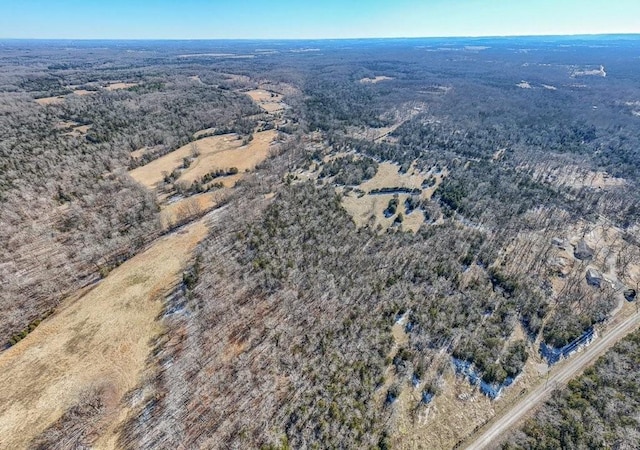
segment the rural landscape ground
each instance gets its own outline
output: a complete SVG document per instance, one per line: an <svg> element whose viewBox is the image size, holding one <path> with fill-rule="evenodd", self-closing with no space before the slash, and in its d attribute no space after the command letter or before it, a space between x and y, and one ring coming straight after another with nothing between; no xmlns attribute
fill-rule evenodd
<svg viewBox="0 0 640 450"><path fill-rule="evenodd" d="M321 41L81 42L5 41L0 48L0 335L0 449L141 448L438 448L640 448L640 319L637 294L640 289L640 63L637 36L604 36L587 39L518 38Z"/></svg>

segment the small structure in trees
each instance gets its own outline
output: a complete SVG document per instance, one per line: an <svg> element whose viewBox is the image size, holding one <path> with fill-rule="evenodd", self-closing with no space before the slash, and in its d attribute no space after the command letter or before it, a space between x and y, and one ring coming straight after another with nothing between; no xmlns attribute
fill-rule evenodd
<svg viewBox="0 0 640 450"><path fill-rule="evenodd" d="M579 241L574 250L574 255L577 259L582 260L590 260L593 256L594 251L587 244L584 239Z"/></svg>
<svg viewBox="0 0 640 450"><path fill-rule="evenodd" d="M586 280L588 284L595 287L600 288L602 283L603 278L602 274L598 271L592 268L588 268L586 272Z"/></svg>

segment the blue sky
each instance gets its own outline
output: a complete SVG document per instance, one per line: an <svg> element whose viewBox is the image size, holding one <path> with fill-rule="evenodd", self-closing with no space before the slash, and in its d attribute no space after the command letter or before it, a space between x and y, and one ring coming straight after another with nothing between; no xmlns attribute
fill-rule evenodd
<svg viewBox="0 0 640 450"><path fill-rule="evenodd" d="M313 1L275 0L268 1L240 0L0 0L0 38L145 39L287 38L326 38L529 35L562 34L640 33L640 0L359 0L321 0Z"/></svg>

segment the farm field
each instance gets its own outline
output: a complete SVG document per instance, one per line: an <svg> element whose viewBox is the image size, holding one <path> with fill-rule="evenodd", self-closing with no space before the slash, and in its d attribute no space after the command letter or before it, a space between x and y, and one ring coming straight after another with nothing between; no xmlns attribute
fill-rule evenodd
<svg viewBox="0 0 640 450"><path fill-rule="evenodd" d="M232 141L225 139L224 144L213 151L205 151L201 153L189 167L180 175L179 180L190 183L215 170L226 170L230 168L237 168L239 172L252 171L256 166L267 158L272 149L271 145L277 137L277 130L266 131L254 133L253 138L248 144L243 144L243 142L238 140Z"/></svg>
<svg viewBox="0 0 640 450"><path fill-rule="evenodd" d="M196 218L218 206L229 194L227 187L210 192L190 196L170 203L161 204L160 219L162 230L168 230L174 227L175 225L184 221Z"/></svg>
<svg viewBox="0 0 640 450"><path fill-rule="evenodd" d="M57 440L56 427L76 427L80 440L92 440L98 433L104 437L102 448L116 448L113 433L127 415L122 403L125 395L142 381L153 337L162 334L162 324L156 320L162 312L164 298L180 281L181 272L193 255L194 248L207 233L206 221L202 220L157 241L148 249L112 271L107 278L79 298L71 299L53 316L44 322L19 345L0 354L0 441L3 448L22 448ZM98 406L88 412L96 417L65 417L74 408L85 408L93 404ZM78 423L66 423L67 419Z"/></svg>
<svg viewBox="0 0 640 450"><path fill-rule="evenodd" d="M108 91L114 91L119 90L126 89L137 86L139 84L137 83L116 82L114 83L110 83L104 88Z"/></svg>
<svg viewBox="0 0 640 450"><path fill-rule="evenodd" d="M401 229L405 231L417 232L425 222L425 215L419 210L412 210L406 215L404 205L412 197L426 200L430 200L433 194L447 174L447 170L438 171L434 176L430 173L420 173L412 165L406 173L401 173L398 165L386 162L382 162L379 166L374 177L360 184L356 189L344 193L342 203L353 219L358 228L369 224L375 229L385 231L397 224L395 215L384 214L392 200L397 201L398 207L402 214ZM416 190L419 194L408 194L401 191L397 193L378 193L379 190L405 189ZM423 185L425 180L433 180L428 187Z"/></svg>
<svg viewBox="0 0 640 450"><path fill-rule="evenodd" d="M248 91L247 95L263 109L267 112L272 113L278 112L284 109L284 105L282 102L283 96L275 92L269 91L262 89L255 89L257 90Z"/></svg>
<svg viewBox="0 0 640 450"><path fill-rule="evenodd" d="M163 180L165 175L183 166L185 158L193 160L185 170L181 171L178 179L190 183L207 174L217 169L226 170L235 167L241 172L251 170L268 156L270 151L270 145L278 135L275 130L255 133L253 140L245 144L239 136L234 134L213 136L194 141L176 150L130 172L131 176L138 182L149 189L156 189ZM235 183L239 177L234 177L227 180L225 176L222 181L227 184Z"/></svg>
<svg viewBox="0 0 640 450"><path fill-rule="evenodd" d="M42 106L53 105L58 105L63 103L64 101L64 97L60 96L55 96L57 97L49 97L39 98L35 100L38 104Z"/></svg>

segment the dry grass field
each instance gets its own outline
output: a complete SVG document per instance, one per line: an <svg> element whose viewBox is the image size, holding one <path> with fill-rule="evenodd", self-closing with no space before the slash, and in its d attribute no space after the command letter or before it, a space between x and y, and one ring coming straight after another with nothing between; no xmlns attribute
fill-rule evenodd
<svg viewBox="0 0 640 450"><path fill-rule="evenodd" d="M255 133L252 141L243 146L241 140L229 141L223 141L224 145L217 151L202 152L200 156L191 164L189 168L182 173L179 179L190 183L212 171L219 169L223 170L235 167L241 172L250 171L254 169L256 165L265 160L269 155L271 148L271 144L275 139L277 135L276 129Z"/></svg>
<svg viewBox="0 0 640 450"><path fill-rule="evenodd" d="M421 188L422 183L427 175L418 172L411 168L404 174L399 172L400 168L398 165L388 162L384 162L379 165L377 173L373 178L361 184L360 188L367 193L374 189L394 187L413 188Z"/></svg>
<svg viewBox="0 0 640 450"><path fill-rule="evenodd" d="M141 383L150 349L150 340L163 331L157 316L162 312L164 295L175 286L195 247L206 234L207 228L203 221L199 221L178 232L160 239L145 251L113 270L109 276L83 297L67 301L57 313L45 321L18 345L0 354L0 447L10 449L27 448L36 439L45 441L65 412L80 408L87 402L98 402L101 406L92 420L82 421L91 429L79 429L78 436L89 442L98 432L102 439L97 448L115 448L115 431L118 424L127 416L120 406L125 394Z"/></svg>
<svg viewBox="0 0 640 450"><path fill-rule="evenodd" d="M35 99L36 103L43 106L50 105L61 104L64 102L65 98L62 96L58 96L54 97L48 97Z"/></svg>
<svg viewBox="0 0 640 450"><path fill-rule="evenodd" d="M208 233L204 218L153 242L149 248L116 268L95 287L66 300L58 310L20 343L0 355L0 448L26 448L54 442L65 447L57 439L64 428L70 445L89 445L99 448L117 448L119 427L127 418L132 401L125 401L126 394L143 382L153 339L162 333L162 326L158 319L163 310L163 298L181 282L180 275L192 257L194 248ZM275 131L261 132L246 146L235 135L217 136L200 140L196 144L199 155L193 162L193 178L215 167L237 166L240 170L251 169L268 155L270 145L276 135ZM221 189L162 205L161 222L166 230L181 221L195 218L216 207L229 193L227 189ZM190 144L131 172L134 179L152 190L165 171L171 171L182 164L183 158L192 156L195 147ZM72 122L60 122L56 128L80 132L89 127ZM239 172L234 178L234 183L244 174ZM140 149L137 153L141 154L147 149Z"/></svg>
<svg viewBox="0 0 640 450"><path fill-rule="evenodd" d="M81 125L77 122L73 121L60 121L55 124L55 128L61 130L68 130L73 129L71 128Z"/></svg>
<svg viewBox="0 0 640 450"><path fill-rule="evenodd" d="M104 88L108 91L113 91L117 90L126 89L137 86L139 84L137 83L116 82L114 83L110 83Z"/></svg>
<svg viewBox="0 0 640 450"><path fill-rule="evenodd" d="M200 153L199 158L203 158L208 155L217 153L227 149L235 143L241 142L235 134L228 135L214 136L195 141L184 146L145 165L130 171L130 175L138 182L149 189L154 189L158 183L162 181L165 173L170 173L175 169L181 166L184 158L190 158L196 151Z"/></svg>
<svg viewBox="0 0 640 450"><path fill-rule="evenodd" d="M55 125L55 129L67 131L64 135L68 136L77 137L81 137L86 136L91 126L92 125L81 125L80 123L73 121L60 121Z"/></svg>
<svg viewBox="0 0 640 450"><path fill-rule="evenodd" d="M73 127L71 131L67 133L65 133L65 135L75 137L81 137L86 136L91 126L92 125L81 125Z"/></svg>
<svg viewBox="0 0 640 450"><path fill-rule="evenodd" d="M393 194L367 195L362 196L352 192L344 196L342 201L342 205L349 213L357 227L362 227L369 224L375 228L380 225L380 230L383 231L391 227L394 221L394 217L386 218L384 212L390 201L394 196ZM420 211L413 211L410 215L405 215L403 205L409 195L405 194L398 194L399 206L398 210L403 213L404 219L401 230L416 232L424 222L424 214Z"/></svg>
<svg viewBox="0 0 640 450"><path fill-rule="evenodd" d="M269 156L270 145L277 136L277 131L272 130L256 133L252 141L245 145L238 135L234 134L207 137L193 142L147 164L130 171L130 175L139 183L150 189L154 189L163 179L165 173L169 173L182 166L184 158L190 158L195 154L199 154L180 175L179 180L191 183L206 174L217 169L225 170L235 167L241 172L253 169L258 164ZM233 184L238 180L238 176L222 177L219 181L226 185Z"/></svg>
<svg viewBox="0 0 640 450"><path fill-rule="evenodd" d="M278 93L261 89L257 89L251 91L245 92L252 100L268 113L274 113L283 110L284 106L282 102L283 96Z"/></svg>
<svg viewBox="0 0 640 450"><path fill-rule="evenodd" d="M93 91L81 89L77 89L79 90L75 90L72 92L76 95L83 96L91 95L97 93L97 91Z"/></svg>
<svg viewBox="0 0 640 450"><path fill-rule="evenodd" d="M17 345L0 354L0 448L17 449L37 446L45 448L54 443L62 448L80 445L98 448L116 448L120 430L135 402L125 396L144 381L153 340L163 332L163 327L158 319L163 310L165 296L177 286L197 244L207 235L206 217L155 241L145 250L115 269L97 285L66 300L55 313ZM216 136L198 140L131 172L133 179L153 190L165 174L183 165L183 158L192 158L192 164L180 175L191 181L215 169L237 167L240 173L224 179L227 184L233 184L267 157L277 132L271 130L255 134L253 140L245 145L237 135ZM224 188L162 205L161 222L166 230L179 221L196 218L219 205L229 191ZM76 133L86 132L89 126L62 121L57 128ZM125 82L110 86L111 90L129 87ZM63 434L69 441L65 443L58 440ZM146 149L141 149L133 154L143 154Z"/></svg>
<svg viewBox="0 0 640 450"><path fill-rule="evenodd" d="M383 231L391 227L395 217L386 218L384 214L390 200L394 198L394 194L369 194L373 189L398 188L421 189L420 198L429 200L446 175L446 169L434 175L418 172L413 166L404 174L399 172L400 167L392 163L384 162L379 165L376 175L371 179L361 184L358 188L366 193L351 192L344 194L342 204L352 217L356 226L360 227L370 225ZM401 230L416 232L424 222L424 215L420 210L415 210L408 215L404 213L404 203L411 196L400 192L397 196L400 205L398 210L403 213L403 219ZM431 187L422 189L422 181L431 176L435 179L435 184Z"/></svg>
<svg viewBox="0 0 640 450"><path fill-rule="evenodd" d="M246 76L247 75L231 74L222 74L227 80L238 83L243 83L245 84L250 82L251 81L250 77Z"/></svg>
<svg viewBox="0 0 640 450"><path fill-rule="evenodd" d="M160 215L160 219L163 230L167 230L173 227L173 225L182 221L195 218L214 208L222 202L229 194L229 190L223 188L211 192L207 192L182 199L178 201L162 205Z"/></svg>
<svg viewBox="0 0 640 450"><path fill-rule="evenodd" d="M389 142L395 142L396 138L390 135L406 122L427 109L427 105L422 102L412 101L404 104L392 110L385 113L385 118L393 121L390 125L383 127L350 126L346 128L349 135L357 139L362 139L374 141L379 141L383 140Z"/></svg>

